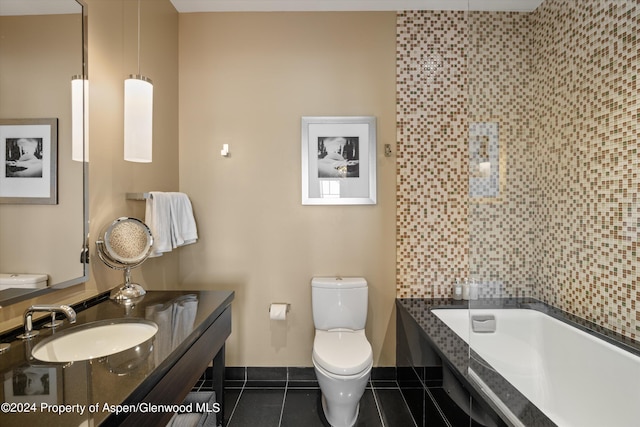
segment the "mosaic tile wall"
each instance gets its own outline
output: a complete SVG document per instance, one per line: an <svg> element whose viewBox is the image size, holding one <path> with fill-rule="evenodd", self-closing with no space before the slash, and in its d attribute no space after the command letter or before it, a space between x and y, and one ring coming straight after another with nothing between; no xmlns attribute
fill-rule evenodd
<svg viewBox="0 0 640 427"><path fill-rule="evenodd" d="M397 47L398 88L397 265L397 297L449 297L453 278L470 275L482 282L484 289L496 294L533 296L562 309L634 338L640 332L640 293L638 289L638 235L640 228L637 67L638 63L639 6L636 0L547 0L534 13L456 12L398 12ZM504 164L504 185L498 198L468 204L469 182L467 131L469 125L482 122L497 123Z"/></svg>
<svg viewBox="0 0 640 427"><path fill-rule="evenodd" d="M534 220L536 231L536 285L541 299L560 308L634 338L640 335L640 293L638 288L640 199L640 172L638 128L639 115L638 64L639 60L640 4L637 0L547 0L532 16L534 60L533 64L536 137L533 158L548 160L534 163L537 208Z"/></svg>
<svg viewBox="0 0 640 427"><path fill-rule="evenodd" d="M398 12L397 21L397 217L397 297L442 297L450 295L452 279L468 275L468 219L467 200L468 186L467 173L467 73L466 69L467 17L466 12L448 11Z"/></svg>
<svg viewBox="0 0 640 427"><path fill-rule="evenodd" d="M535 206L531 181L534 134L531 125L533 116L531 71L532 57L530 38L531 34L530 14L521 13L471 12L469 19L469 112L470 130L477 123L489 122L496 123L501 156L500 171L504 180L497 197L471 199L469 210L470 256L470 275L482 284L483 294L499 296L532 296L534 292L533 262L535 255L535 235L532 225L532 216Z"/></svg>

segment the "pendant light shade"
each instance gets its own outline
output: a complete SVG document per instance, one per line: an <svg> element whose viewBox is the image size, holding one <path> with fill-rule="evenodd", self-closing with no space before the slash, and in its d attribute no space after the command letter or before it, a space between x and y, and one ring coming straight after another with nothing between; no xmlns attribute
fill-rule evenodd
<svg viewBox="0 0 640 427"><path fill-rule="evenodd" d="M124 158L126 161L146 163L152 162L153 92L153 86L151 80L141 75L131 75L125 80L124 89Z"/></svg>
<svg viewBox="0 0 640 427"><path fill-rule="evenodd" d="M125 80L124 89L124 160L133 162L148 163L152 162L152 139L153 117L153 88L152 81L140 74L140 12L141 4L138 0L137 5L137 48L138 70L137 75L131 75Z"/></svg>
<svg viewBox="0 0 640 427"><path fill-rule="evenodd" d="M72 160L81 162L84 161L88 162L88 132L86 132L85 114L84 114L88 99L88 81L83 75L76 75L72 77L71 83L72 125Z"/></svg>

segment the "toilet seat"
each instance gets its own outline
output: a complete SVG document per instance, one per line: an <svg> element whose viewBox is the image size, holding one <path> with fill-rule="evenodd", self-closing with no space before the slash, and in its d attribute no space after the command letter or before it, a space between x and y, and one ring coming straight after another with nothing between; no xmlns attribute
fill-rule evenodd
<svg viewBox="0 0 640 427"><path fill-rule="evenodd" d="M313 358L316 363L325 370L335 375L355 375L371 367L373 360L371 346L366 337L363 330L358 331L340 330L325 331L316 329L316 333L313 346Z"/></svg>

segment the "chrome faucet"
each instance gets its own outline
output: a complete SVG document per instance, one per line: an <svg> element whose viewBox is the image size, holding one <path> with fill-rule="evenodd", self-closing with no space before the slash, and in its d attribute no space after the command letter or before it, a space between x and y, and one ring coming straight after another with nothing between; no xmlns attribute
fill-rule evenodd
<svg viewBox="0 0 640 427"><path fill-rule="evenodd" d="M76 313L69 305L34 305L25 310L24 315L24 333L17 337L21 339L30 339L40 333L33 330L33 323L32 318L34 313L37 312L62 313L66 316L70 323L75 323L76 319Z"/></svg>

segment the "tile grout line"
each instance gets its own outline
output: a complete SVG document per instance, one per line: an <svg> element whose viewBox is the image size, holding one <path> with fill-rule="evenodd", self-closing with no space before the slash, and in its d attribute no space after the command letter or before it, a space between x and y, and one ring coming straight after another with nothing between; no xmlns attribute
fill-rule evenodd
<svg viewBox="0 0 640 427"><path fill-rule="evenodd" d="M414 424L414 427L418 426L413 414L410 409L408 404L405 398L404 393L402 393L402 388L401 390L400 385L396 378L395 382L401 397L410 416Z"/></svg>
<svg viewBox="0 0 640 427"><path fill-rule="evenodd" d="M426 393L438 411L440 415L447 425L447 427L452 427L448 419L445 415L437 401L432 394L429 389L425 387L424 389ZM471 415L470 418L471 420Z"/></svg>
<svg viewBox="0 0 640 427"><path fill-rule="evenodd" d="M286 371L286 375L285 388L284 390L282 403L279 420L278 425L278 427L280 427L282 423L283 413L284 413L284 409L288 387L289 379L289 369L287 366Z"/></svg>
<svg viewBox="0 0 640 427"><path fill-rule="evenodd" d="M246 385L247 381L247 369L248 368L244 367L244 379L243 384L237 399L236 400L230 415L226 424L227 426L231 424L232 418L239 403ZM222 397L222 402L224 405L224 397ZM224 419L223 422L224 424Z"/></svg>
<svg viewBox="0 0 640 427"><path fill-rule="evenodd" d="M385 423L382 415L375 388L371 379L369 381L374 399L374 403L375 403L378 414L382 427L385 427Z"/></svg>
<svg viewBox="0 0 640 427"><path fill-rule="evenodd" d="M393 424L387 424L386 419L382 405L382 396L378 395L380 390L397 390L400 394L404 408L411 418L411 426L418 427L416 421L410 410L405 397L401 390L400 385L397 378L383 381L374 381L370 377L366 388L371 388L378 418L380 423L380 427L391 427ZM292 390L298 390L295 386L297 381L293 379L291 370L287 367L285 371L285 382L284 387L268 387L282 390L281 406L277 426L282 427L284 419L284 410L286 405L287 395L291 383ZM232 420L238 408L243 408L240 405L245 390L250 390L251 388L248 382L248 368L244 366L243 373L243 382L238 395L233 405L228 419L227 420L228 425L235 425ZM427 391L430 401L434 403L438 412L443 418L447 427L451 427L451 423L446 418L430 391ZM319 386L313 386L306 384L300 389L307 390L319 390ZM204 386L204 382L197 388L201 390ZM305 384L309 381L301 381ZM232 387L237 391L238 387Z"/></svg>

